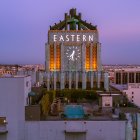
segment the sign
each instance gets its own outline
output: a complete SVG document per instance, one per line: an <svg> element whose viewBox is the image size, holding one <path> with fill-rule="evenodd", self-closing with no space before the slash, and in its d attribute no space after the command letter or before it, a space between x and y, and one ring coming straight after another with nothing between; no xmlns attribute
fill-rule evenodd
<svg viewBox="0 0 140 140"><path fill-rule="evenodd" d="M78 43L85 42L93 42L97 41L97 39L96 32L94 31L87 31L89 30L83 31L60 31L50 30L49 33L49 43L59 42L68 43L77 42L75 43L80 42Z"/></svg>

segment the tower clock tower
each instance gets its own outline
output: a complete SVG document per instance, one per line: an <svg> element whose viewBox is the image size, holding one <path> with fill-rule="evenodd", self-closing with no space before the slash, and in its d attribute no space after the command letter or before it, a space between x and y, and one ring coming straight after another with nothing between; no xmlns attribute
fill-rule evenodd
<svg viewBox="0 0 140 140"><path fill-rule="evenodd" d="M99 41L97 26L95 26L81 19L81 14L80 12L77 16L76 11L76 9L70 9L69 15L65 12L65 17L63 21L61 21L53 26L50 26L50 30L48 32L48 41L45 45L45 50L46 58L45 56L46 62L45 60L46 77L47 75L46 80L45 82L48 90L65 89L65 88L72 89L72 88L77 89L88 89L99 88L104 87L107 91L108 89L108 77L106 73L102 71L101 58L101 45Z"/></svg>

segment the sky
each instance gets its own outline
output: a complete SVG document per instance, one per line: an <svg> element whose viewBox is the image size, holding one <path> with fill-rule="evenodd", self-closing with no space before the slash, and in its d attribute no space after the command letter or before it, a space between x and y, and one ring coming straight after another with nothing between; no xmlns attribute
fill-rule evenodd
<svg viewBox="0 0 140 140"><path fill-rule="evenodd" d="M92 23L93 25L97 25L99 32L99 40L102 45L101 56L102 54L102 64L140 64L140 0L0 0L0 64L44 64L45 58L45 42L47 42L47 38L49 26L54 24L64 19L64 13L68 13L70 8L76 8L78 13L81 12L82 14L82 19Z"/></svg>

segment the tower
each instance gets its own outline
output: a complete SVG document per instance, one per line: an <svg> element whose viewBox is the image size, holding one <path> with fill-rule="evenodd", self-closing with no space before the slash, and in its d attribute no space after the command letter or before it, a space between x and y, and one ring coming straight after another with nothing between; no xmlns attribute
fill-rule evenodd
<svg viewBox="0 0 140 140"><path fill-rule="evenodd" d="M77 89L81 88L84 89L91 89L95 87L99 88L103 86L104 84L104 72L102 71L101 58L101 45L99 41L97 26L95 26L90 23L88 23L81 18L81 13L77 14L75 9L70 9L69 14L65 13L65 17L63 21L61 21L53 26L50 26L50 30L48 32L48 41L45 45L45 49L46 59L45 63L46 75L47 76L46 81L47 88L48 90L65 89L65 88L72 89L72 88Z"/></svg>

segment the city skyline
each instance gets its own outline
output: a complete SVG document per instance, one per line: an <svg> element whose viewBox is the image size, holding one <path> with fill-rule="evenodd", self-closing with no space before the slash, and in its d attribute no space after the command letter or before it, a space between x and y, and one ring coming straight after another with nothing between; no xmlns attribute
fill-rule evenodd
<svg viewBox="0 0 140 140"><path fill-rule="evenodd" d="M139 14L140 10L139 7L140 1L134 1L128 0L120 1L122 0L114 1L108 0L102 3L96 0L85 1L81 2L80 0L76 1L72 0L67 2L63 0L60 0L54 3L54 1L46 1L44 0L40 2L36 1L25 1L20 2L17 0L10 1L12 2L2 1L0 3L0 14L1 18L0 29L0 47L1 49L0 54L1 58L0 60L0 64L33 64L40 63L44 64L45 58L45 42L47 42L47 31L49 30L49 26L55 23L64 18L62 14L68 12L72 8L77 8L77 12L82 13L82 18L88 22L90 22L94 25L97 25L99 32L99 39L102 44L102 64L140 64L139 60L140 58L139 53L140 49L139 48L140 42L139 38L140 34L140 21Z"/></svg>

